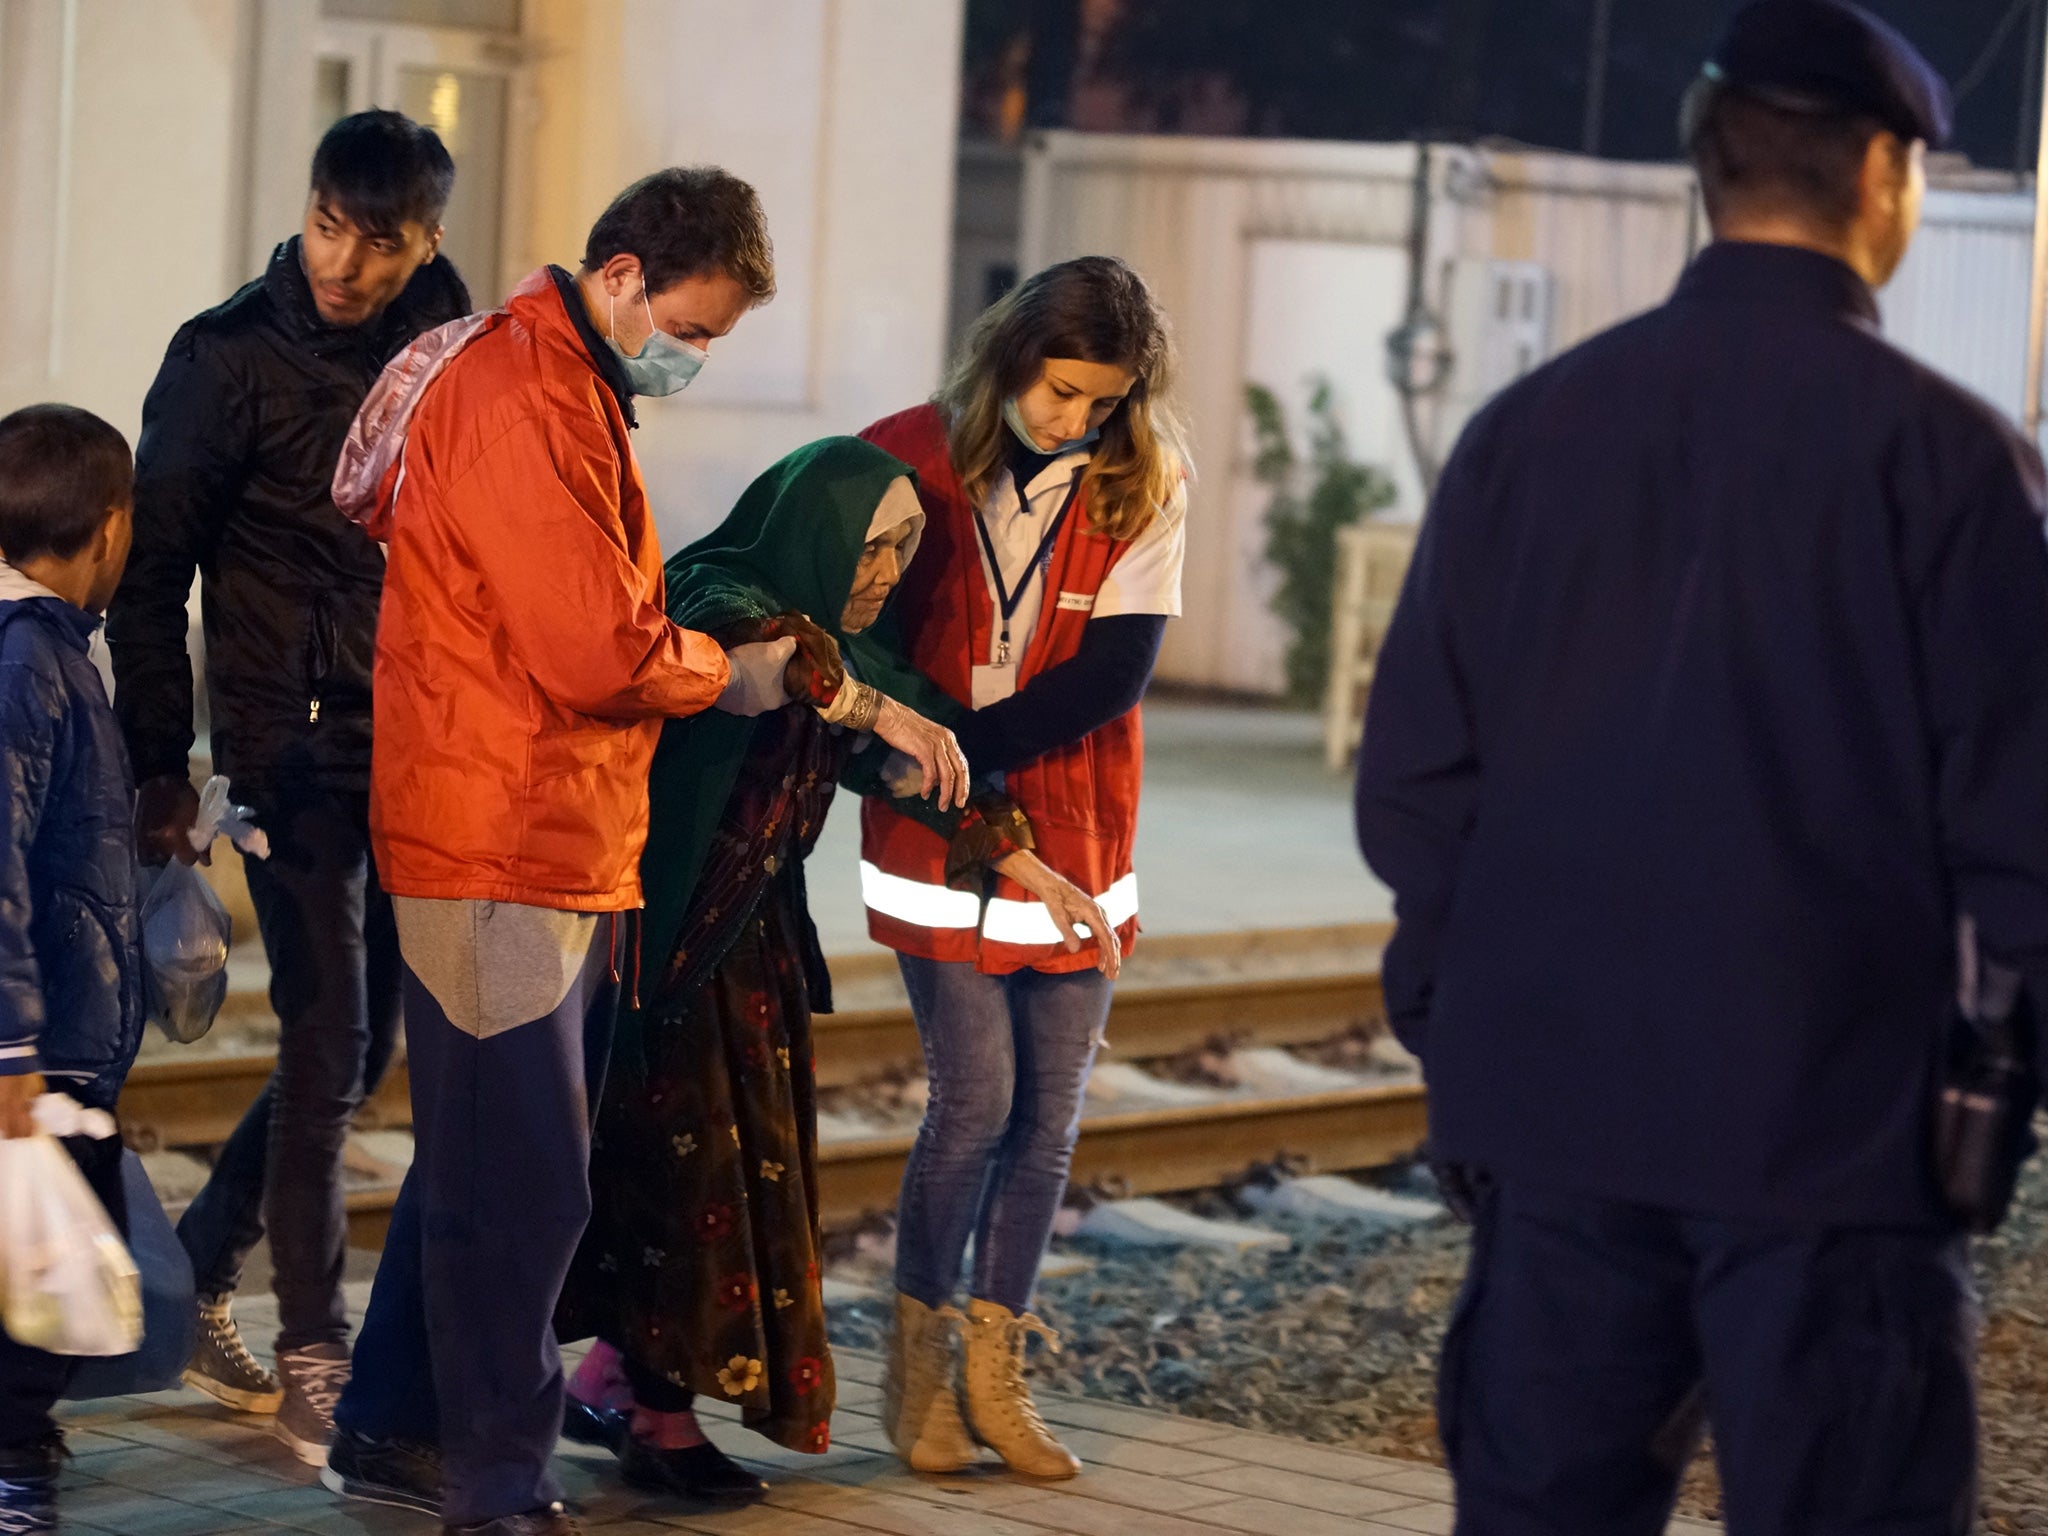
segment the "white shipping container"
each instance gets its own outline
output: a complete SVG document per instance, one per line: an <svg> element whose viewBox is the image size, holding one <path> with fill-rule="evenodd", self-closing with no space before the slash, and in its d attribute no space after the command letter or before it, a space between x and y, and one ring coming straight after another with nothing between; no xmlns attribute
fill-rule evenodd
<svg viewBox="0 0 2048 1536"><path fill-rule="evenodd" d="M1258 693L1279 692L1285 633L1266 608L1274 580L1262 557L1267 491L1250 478L1245 385L1272 387L1299 422L1313 377L1329 378L1354 456L1387 468L1401 493L1393 517L1421 516L1423 475L1387 365L1385 338L1407 309L1418 146L1051 133L1033 136L1024 147L1018 271L1093 252L1123 256L1145 275L1174 319L1181 350L1180 396L1191 418L1199 475L1191 501L1184 611L1199 622L1170 626L1159 675L1177 682ZM1418 412L1424 455L1440 459L1474 409L1537 361L1662 301L1707 233L1691 171L1509 147L1432 149L1423 294L1453 353L1442 391ZM1887 332L1899 345L2019 416L2033 201L2030 191L1987 190L1980 179L1929 192L1924 230L1883 301Z"/></svg>

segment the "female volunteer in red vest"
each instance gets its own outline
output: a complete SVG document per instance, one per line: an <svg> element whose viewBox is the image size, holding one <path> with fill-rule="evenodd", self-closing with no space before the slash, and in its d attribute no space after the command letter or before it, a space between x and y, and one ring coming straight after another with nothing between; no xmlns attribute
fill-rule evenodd
<svg viewBox="0 0 2048 1536"><path fill-rule="evenodd" d="M1137 889L1131 861L1143 756L1138 711L1169 617L1179 613L1187 460L1167 389L1171 350L1165 320L1139 275L1114 258L1067 261L1033 276L980 318L936 401L879 422L864 435L915 467L927 519L923 547L898 596L895 622L912 663L974 712L952 723L975 773L1003 772L1006 790L1032 821L1041 859L1094 898L1126 950L1136 935ZM970 1238L975 1254L965 1325L965 1407L973 1435L1029 1476L1070 1477L1080 1464L1044 1427L1021 1376L1026 1334L1044 1327L1027 1309L1067 1180L1086 1081L1108 1016L1116 943L1070 952L1061 941L1065 919L1005 879L987 901L946 888L944 840L875 799L863 801L863 883L873 937L897 951L928 1064L931 1097L900 1192L897 1318L886 1407L897 1449L921 1471L955 1468L975 1456L951 1387L953 1304Z"/></svg>

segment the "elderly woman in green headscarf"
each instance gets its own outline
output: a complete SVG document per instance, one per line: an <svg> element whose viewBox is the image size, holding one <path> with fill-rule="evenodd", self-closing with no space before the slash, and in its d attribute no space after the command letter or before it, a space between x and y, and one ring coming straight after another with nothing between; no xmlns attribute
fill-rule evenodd
<svg viewBox="0 0 2048 1536"><path fill-rule="evenodd" d="M704 1439L690 1410L698 1392L738 1404L748 1425L791 1449L826 1450L835 1388L822 1299L811 1012L830 1010L829 980L807 910L802 861L816 841L836 783L883 794L879 762L917 763L896 802L952 837L951 871L973 889L994 863L1097 932L1111 931L1087 898L1035 859L1024 819L997 794L972 795L953 736L900 701L946 710L945 696L872 639L864 640L915 552L924 519L906 465L858 438L832 438L788 456L753 483L721 527L673 557L667 569L670 617L729 643L786 637L796 642L783 683L794 702L751 719L713 711L667 724L653 767L638 1006L624 1015L592 1141L593 1215L557 1313L561 1337L599 1340L571 1383L566 1433L615 1447L628 1482L698 1498L737 1501L758 1497L765 1486Z"/></svg>

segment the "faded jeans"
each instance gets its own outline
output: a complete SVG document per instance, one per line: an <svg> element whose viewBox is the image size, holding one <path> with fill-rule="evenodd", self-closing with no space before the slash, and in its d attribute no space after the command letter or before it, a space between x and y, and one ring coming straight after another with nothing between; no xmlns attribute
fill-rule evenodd
<svg viewBox="0 0 2048 1536"><path fill-rule="evenodd" d="M928 1105L907 1165L900 1198L897 1244L897 1289L929 1307L954 1300L969 1239L975 1250L970 1295L1021 1312L1028 1309L1039 1269L1066 1186L1079 1127L1085 1086L1106 1023L1113 984L1099 972L980 974L971 964L898 956L925 1055L930 1088Z"/></svg>

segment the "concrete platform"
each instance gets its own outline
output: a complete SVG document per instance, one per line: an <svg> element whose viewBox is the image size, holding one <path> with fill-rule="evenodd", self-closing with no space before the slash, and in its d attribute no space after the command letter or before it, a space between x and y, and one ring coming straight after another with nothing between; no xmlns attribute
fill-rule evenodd
<svg viewBox="0 0 2048 1536"><path fill-rule="evenodd" d="M1449 1480L1435 1468L1236 1430L1226 1425L1051 1394L1039 1398L1046 1417L1090 1466L1079 1479L1052 1486L1011 1479L993 1460L978 1472L940 1478L911 1475L891 1455L876 1417L881 1365L871 1353L837 1351L841 1395L832 1451L818 1457L785 1452L741 1428L732 1414L707 1404L706 1425L726 1450L757 1467L774 1488L765 1506L737 1512L705 1512L628 1490L615 1478L609 1454L571 1446L557 1456L562 1477L589 1530L617 1536L679 1531L747 1536L1052 1536L1222 1536L1411 1536L1454 1529ZM71 1450L62 1488L63 1529L98 1536L226 1536L230 1533L305 1532L326 1536L425 1536L438 1526L421 1515L337 1499L268 1433L267 1421L228 1413L188 1390L69 1406L63 1415ZM276 1319L268 1297L238 1305L253 1348L270 1338ZM1719 1528L1679 1520L1671 1531L1705 1536ZM368 1288L353 1281L347 1289L358 1316Z"/></svg>

